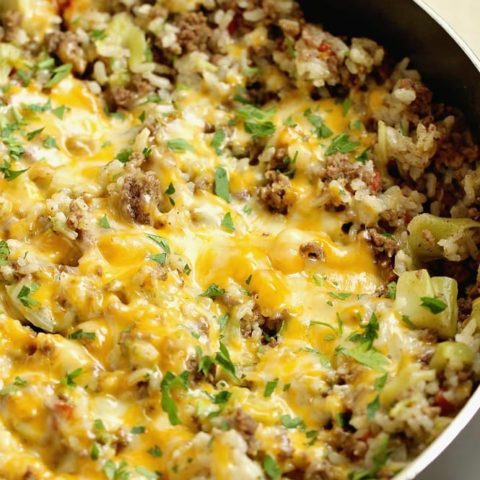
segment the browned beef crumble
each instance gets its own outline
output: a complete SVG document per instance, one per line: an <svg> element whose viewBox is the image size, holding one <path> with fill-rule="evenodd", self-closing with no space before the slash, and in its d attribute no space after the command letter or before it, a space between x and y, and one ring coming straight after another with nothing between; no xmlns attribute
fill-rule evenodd
<svg viewBox="0 0 480 480"><path fill-rule="evenodd" d="M259 196L268 209L275 213L285 214L288 212L288 208L294 203L295 197L291 189L291 184L289 178L280 172L270 170L265 173L266 185L259 189Z"/></svg>
<svg viewBox="0 0 480 480"><path fill-rule="evenodd" d="M160 183L155 173L151 172L145 173L137 170L133 173L127 174L125 177L120 196L121 208L128 217L134 221L141 224L153 224L153 220L150 212L157 209L163 197L161 190Z"/></svg>
<svg viewBox="0 0 480 480"><path fill-rule="evenodd" d="M72 71L77 74L81 75L85 72L87 65L86 55L76 34L70 31L65 32L57 31L53 31L46 36L46 43L48 51L56 55L63 64L72 64Z"/></svg>
<svg viewBox="0 0 480 480"><path fill-rule="evenodd" d="M6 11L1 18L4 31L3 41L10 42L14 40L16 36L17 31L20 27L22 20L22 16L21 12L17 11Z"/></svg>
<svg viewBox="0 0 480 480"><path fill-rule="evenodd" d="M130 82L125 86L116 86L108 87L105 92L107 100L112 109L122 108L127 109L134 107L138 100L144 97L153 91L154 87L144 79L138 75L132 75Z"/></svg>
<svg viewBox="0 0 480 480"><path fill-rule="evenodd" d="M212 35L212 31L208 24L206 16L201 12L191 12L181 16L176 25L179 30L177 37L179 43L184 53L186 52L201 51L207 51L209 41Z"/></svg>
<svg viewBox="0 0 480 480"><path fill-rule="evenodd" d="M257 444L255 437L255 433L258 426L257 422L249 415L242 410L243 409L238 408L229 419L233 428L241 435L247 444L248 452L251 455L256 453Z"/></svg>
<svg viewBox="0 0 480 480"><path fill-rule="evenodd" d="M301 245L299 249L300 254L306 257L311 260L320 261L324 259L325 255L323 247L319 243L315 242L308 242Z"/></svg>

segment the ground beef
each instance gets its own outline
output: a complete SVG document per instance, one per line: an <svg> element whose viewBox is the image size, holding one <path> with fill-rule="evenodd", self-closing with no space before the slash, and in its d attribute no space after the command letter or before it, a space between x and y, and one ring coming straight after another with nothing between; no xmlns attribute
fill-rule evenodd
<svg viewBox="0 0 480 480"><path fill-rule="evenodd" d="M270 170L266 172L265 176L267 183L266 185L260 188L259 193L260 198L268 208L273 212L284 214L288 213L288 208L294 203L295 197L291 189L291 184L289 178L280 172Z"/></svg>
<svg viewBox="0 0 480 480"><path fill-rule="evenodd" d="M7 42L11 42L15 40L17 32L21 25L22 21L22 16L20 11L7 11L2 17L2 23L4 30L4 34L3 41Z"/></svg>
<svg viewBox="0 0 480 480"><path fill-rule="evenodd" d="M127 216L136 222L142 224L153 224L152 212L157 211L162 198L161 186L159 181L153 172L149 172L145 173L139 170L125 176L120 196L121 208Z"/></svg>
<svg viewBox="0 0 480 480"><path fill-rule="evenodd" d="M434 171L442 171L445 167L457 170L463 166L474 165L476 160L480 159L480 152L477 145L466 144L462 135L457 132L453 132L446 141L440 141L435 155L433 158ZM459 172L463 177L464 172ZM464 192L458 192L462 194Z"/></svg>
<svg viewBox="0 0 480 480"><path fill-rule="evenodd" d="M432 107L432 93L421 81L409 79L403 79L398 82L398 84L401 88L405 88L414 89L416 96L415 100L411 103L409 107L410 111L417 115L421 117L425 117L430 115Z"/></svg>
<svg viewBox="0 0 480 480"><path fill-rule="evenodd" d="M250 454L255 454L257 447L257 443L255 437L255 432L258 425L256 421L249 415L239 408L240 409L235 410L234 414L230 417L230 421L233 428L240 434L247 444L247 452Z"/></svg>
<svg viewBox="0 0 480 480"><path fill-rule="evenodd" d="M179 30L177 37L178 42L182 48L183 52L204 51L208 50L208 44L212 34L212 29L208 26L207 19L202 12L192 12L180 17L176 25Z"/></svg>
<svg viewBox="0 0 480 480"><path fill-rule="evenodd" d="M371 228L367 230L367 240L369 240L371 246L376 259L377 264L382 272L384 279L387 282L394 280L396 276L394 272L394 258L399 248L397 240L392 236L375 228Z"/></svg>
<svg viewBox="0 0 480 480"><path fill-rule="evenodd" d="M309 464L304 473L304 480L334 480L338 478L332 471L332 466L325 460L319 460L313 462Z"/></svg>
<svg viewBox="0 0 480 480"><path fill-rule="evenodd" d="M136 102L150 93L154 90L154 87L140 76L138 75L133 75L129 83L125 86L118 86L108 87L106 91L106 96L107 102L112 110L115 110L119 108L129 109L135 106Z"/></svg>
<svg viewBox="0 0 480 480"><path fill-rule="evenodd" d="M260 311L260 309L256 304L252 311L245 315L240 320L240 327L242 335L245 337L251 336L255 328L260 328L268 339L272 339L277 335L287 315L286 311L277 312L270 316L264 316Z"/></svg>
<svg viewBox="0 0 480 480"><path fill-rule="evenodd" d="M73 32L66 32L54 31L47 35L46 42L49 53L53 53L65 64L71 64L73 72L82 75L85 71L87 66L87 62L85 53L76 34Z"/></svg>
<svg viewBox="0 0 480 480"><path fill-rule="evenodd" d="M358 179L362 180L365 184L370 184L372 180L372 170L359 162L353 162L348 155L339 153L326 157L325 163L319 171L319 175L322 180L327 183L333 180L338 180L342 179L346 181L347 185L353 180Z"/></svg>
<svg viewBox="0 0 480 480"><path fill-rule="evenodd" d="M366 453L368 449L368 446L365 440L356 437L354 432L346 431L342 428L336 425L331 431L331 439L329 443L334 450L343 454L353 461L355 461L363 457Z"/></svg>
<svg viewBox="0 0 480 480"><path fill-rule="evenodd" d="M324 251L322 247L319 243L315 242L307 242L309 243L302 244L299 249L300 254L312 260L323 260L325 256Z"/></svg>

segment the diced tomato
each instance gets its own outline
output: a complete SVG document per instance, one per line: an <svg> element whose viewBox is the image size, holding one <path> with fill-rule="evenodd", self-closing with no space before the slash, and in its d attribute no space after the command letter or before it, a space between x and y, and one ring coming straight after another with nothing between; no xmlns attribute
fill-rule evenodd
<svg viewBox="0 0 480 480"><path fill-rule="evenodd" d="M438 407L440 407L441 411L441 415L447 416L452 414L454 413L456 409L454 405L446 399L442 391L439 391L435 397L435 402Z"/></svg>
<svg viewBox="0 0 480 480"><path fill-rule="evenodd" d="M71 419L73 415L74 409L74 407L70 404L61 400L58 400L54 405L54 409L57 414L59 414L67 419Z"/></svg>
<svg viewBox="0 0 480 480"><path fill-rule="evenodd" d="M242 21L242 17L238 14L236 14L231 21L227 27L229 34L233 36L237 32L240 27Z"/></svg>
<svg viewBox="0 0 480 480"><path fill-rule="evenodd" d="M371 190L375 193L379 191L381 187L381 176L379 171L375 169L373 178L371 179L370 186Z"/></svg>
<svg viewBox="0 0 480 480"><path fill-rule="evenodd" d="M331 52L332 50L331 46L327 43L326 42L322 42L318 48L319 51L323 53Z"/></svg>

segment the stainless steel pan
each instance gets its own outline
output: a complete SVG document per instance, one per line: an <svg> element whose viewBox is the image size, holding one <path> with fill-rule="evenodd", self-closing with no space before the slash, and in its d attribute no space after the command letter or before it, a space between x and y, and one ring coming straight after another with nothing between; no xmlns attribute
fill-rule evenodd
<svg viewBox="0 0 480 480"><path fill-rule="evenodd" d="M465 113L477 142L480 142L480 61L449 24L421 0L302 0L302 5L308 20L323 24L332 33L339 34L370 37L381 43L398 59L409 57L414 67L420 71L425 82L434 91L434 99L456 107ZM414 461L406 469L396 476L395 480L412 480L441 454L445 449L458 435L480 409L480 387L445 431Z"/></svg>

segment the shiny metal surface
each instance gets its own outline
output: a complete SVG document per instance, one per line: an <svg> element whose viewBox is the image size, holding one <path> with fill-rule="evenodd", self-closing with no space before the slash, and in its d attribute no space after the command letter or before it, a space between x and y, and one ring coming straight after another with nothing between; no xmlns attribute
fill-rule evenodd
<svg viewBox="0 0 480 480"><path fill-rule="evenodd" d="M420 71L425 82L434 91L434 99L456 107L465 113L474 137L480 142L480 61L449 24L421 0L324 0L320 1L300 0L309 21L316 21L324 25L327 30L339 35L361 35L370 37L385 45L389 52L398 60L408 56L412 62L412 66ZM433 443L402 472L396 476L394 480L412 480L438 457L463 429L480 409L480 387L449 426ZM461 479L461 470L457 478Z"/></svg>

